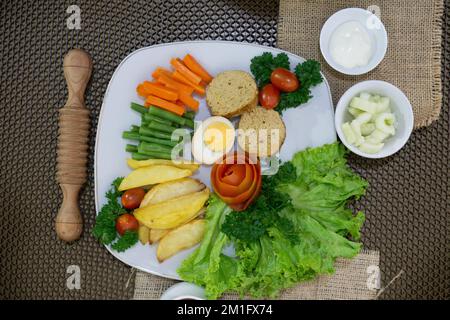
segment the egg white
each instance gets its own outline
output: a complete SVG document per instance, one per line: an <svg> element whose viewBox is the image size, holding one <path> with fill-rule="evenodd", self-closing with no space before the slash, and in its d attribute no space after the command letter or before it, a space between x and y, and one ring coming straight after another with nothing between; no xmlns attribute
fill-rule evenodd
<svg viewBox="0 0 450 320"><path fill-rule="evenodd" d="M210 165L214 163L220 159L232 149L234 144L235 136L235 129L232 123L227 119L223 117L217 116L213 116L205 120L198 126L193 135L191 148L193 157L197 162L205 164ZM228 143L225 150L215 152L208 148L204 141L204 133L208 126L216 122L220 122L225 124L230 130L233 130L233 142Z"/></svg>

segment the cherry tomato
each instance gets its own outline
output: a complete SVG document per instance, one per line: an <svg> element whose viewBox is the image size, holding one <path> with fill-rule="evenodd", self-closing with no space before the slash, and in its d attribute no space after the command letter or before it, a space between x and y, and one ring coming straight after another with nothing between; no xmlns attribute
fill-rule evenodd
<svg viewBox="0 0 450 320"><path fill-rule="evenodd" d="M128 190L124 192L121 198L122 203L123 207L129 210L130 210L138 208L141 202L145 195L145 190L142 188L134 188Z"/></svg>
<svg viewBox="0 0 450 320"><path fill-rule="evenodd" d="M272 84L279 89L284 92L292 92L298 89L299 87L299 81L296 76L295 74L288 70L283 68L276 68L271 74L271 75L270 79Z"/></svg>
<svg viewBox="0 0 450 320"><path fill-rule="evenodd" d="M263 87L259 93L259 101L262 106L267 109L271 109L275 108L278 104L280 99L280 92L278 88L271 84L268 84Z"/></svg>
<svg viewBox="0 0 450 320"><path fill-rule="evenodd" d="M121 236L127 231L137 231L139 226L137 219L132 215L127 213L123 214L116 219L116 224L115 226L117 231Z"/></svg>

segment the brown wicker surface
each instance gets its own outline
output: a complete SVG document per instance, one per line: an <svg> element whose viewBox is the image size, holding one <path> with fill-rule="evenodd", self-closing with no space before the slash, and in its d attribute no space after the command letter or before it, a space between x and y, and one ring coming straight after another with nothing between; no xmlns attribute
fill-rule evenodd
<svg viewBox="0 0 450 320"><path fill-rule="evenodd" d="M77 298L132 298L133 284L125 288L131 269L110 255L90 234L95 215L93 185L93 153L96 125L104 93L114 69L127 54L138 48L158 43L194 39L221 39L254 42L276 46L276 26L278 3L269 1L263 5L255 1L174 1L136 1L132 4L124 1L77 1L82 11L81 30L67 30L66 25L66 8L73 3L57 1L22 1L2 0L0 4L0 90L1 124L0 143L1 157L0 180L1 191L0 258L0 299L31 298ZM449 253L449 139L450 39L449 1L447 0L444 39L444 104L440 120L427 127L414 132L408 145L397 155L385 160L369 161L352 156L350 160L353 167L372 183L368 195L357 205L367 212L367 220L363 232L365 248L380 250L382 278L384 284L402 269L406 273L386 291L381 298L448 298L450 268ZM53 221L60 204L61 194L55 180L57 124L58 109L65 104L66 91L62 70L62 57L72 46L86 49L93 57L94 71L85 101L91 112L91 126L88 181L81 195L80 204L85 220L85 232L80 241L72 245L59 242L53 230ZM81 270L81 290L69 290L66 286L66 270L69 265L79 265Z"/></svg>

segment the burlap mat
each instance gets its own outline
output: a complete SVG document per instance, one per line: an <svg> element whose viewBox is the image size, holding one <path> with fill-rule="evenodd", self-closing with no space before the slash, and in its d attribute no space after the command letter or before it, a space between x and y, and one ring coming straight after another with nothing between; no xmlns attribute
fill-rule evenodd
<svg viewBox="0 0 450 320"><path fill-rule="evenodd" d="M131 3L119 0L76 1L81 10L81 30L68 30L66 24L66 10L74 1L1 0L0 5L0 182L0 299L128 299L133 297L134 282L129 267L117 260L93 239L90 232L95 216L93 166L93 153L98 115L109 80L120 61L133 50L153 44L175 41L199 39L214 39L244 41L276 46L278 1L216 0L137 0ZM363 247L380 252L381 286L385 285L402 270L406 271L379 297L383 299L444 299L450 297L449 220L450 205L448 161L449 157L450 27L450 1L446 1L442 58L444 95L441 117L426 128L415 130L405 148L391 158L373 161L351 156L348 162L371 183L367 194L356 206L368 215L362 231ZM67 93L61 68L63 55L74 46L86 49L93 56L94 70L86 98L91 115L89 178L80 198L80 205L85 223L85 231L80 241L69 246L57 240L53 228L53 220L61 202L61 193L55 181L57 124L58 109L64 105ZM66 287L67 267L78 264L81 272L81 289L72 291Z"/></svg>
<svg viewBox="0 0 450 320"><path fill-rule="evenodd" d="M379 264L379 253L375 251L363 251L353 259L337 259L335 265L336 271L334 275L321 276L312 281L305 282L295 287L284 290L281 294L279 298L289 300L303 299L308 300L319 300L342 299L350 300L363 299L374 299L377 293L376 282L370 282L368 287L368 283L369 276L374 274ZM167 288L176 283L176 281L166 279L143 272L138 271L136 275L135 284L134 299L140 300L159 299L161 295ZM240 299L238 295L229 293L221 297L221 299L228 300Z"/></svg>
<svg viewBox="0 0 450 320"><path fill-rule="evenodd" d="M444 5L442 0L420 0L416 1L400 0L382 0L374 1L338 0L334 1L318 0L281 0L279 12L278 35L278 47L300 55L306 58L319 59L332 91L334 101L337 102L340 96L351 86L360 81L371 79L383 80L392 83L404 91L413 106L414 116L414 128L423 127L438 119L442 103L441 78L441 24ZM324 60L319 50L319 38L321 27L328 17L340 9L351 7L367 8L374 5L378 6L381 19L386 28L388 35L388 49L385 57L378 67L365 75L357 76L345 76L332 69Z"/></svg>

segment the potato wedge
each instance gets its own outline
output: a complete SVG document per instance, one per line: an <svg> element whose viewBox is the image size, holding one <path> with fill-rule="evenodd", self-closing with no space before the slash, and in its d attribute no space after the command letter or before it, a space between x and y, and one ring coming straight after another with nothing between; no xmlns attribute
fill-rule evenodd
<svg viewBox="0 0 450 320"><path fill-rule="evenodd" d="M204 219L196 219L175 229L171 231L160 240L157 250L157 258L160 263L182 250L187 249L195 245L200 242L203 238L206 224Z"/></svg>
<svg viewBox="0 0 450 320"><path fill-rule="evenodd" d="M153 205L149 205L135 210L134 215L139 222L150 228L163 229L170 229L175 228L193 219L202 213L202 208L208 199L209 195L209 189L205 188L204 190L198 192L175 198L159 203Z"/></svg>
<svg viewBox="0 0 450 320"><path fill-rule="evenodd" d="M198 180L190 178L184 178L176 180L167 182L155 186L147 192L140 205L141 208L149 205L158 203L174 198L197 192L203 190L206 186Z"/></svg>
<svg viewBox="0 0 450 320"><path fill-rule="evenodd" d="M127 159L127 164L133 169L137 169L143 167L151 166L156 165L167 165L176 167L182 169L186 169L190 170L194 173L200 166L200 165L196 163L188 161L178 162L174 162L170 160L160 159L137 160L131 159Z"/></svg>
<svg viewBox="0 0 450 320"><path fill-rule="evenodd" d="M119 187L119 191L121 191L137 187L156 184L178 179L186 177L191 175L193 173L189 170L185 169L181 169L176 167L164 165L154 165L156 166L151 166L139 168L131 172L128 176L124 178Z"/></svg>
<svg viewBox="0 0 450 320"><path fill-rule="evenodd" d="M150 229L144 225L140 224L139 223L138 232L138 237L140 242L145 245L145 244L149 243L149 236Z"/></svg>
<svg viewBox="0 0 450 320"><path fill-rule="evenodd" d="M152 244L156 243L162 238L169 233L172 229L148 229L150 230L149 239L149 243Z"/></svg>

